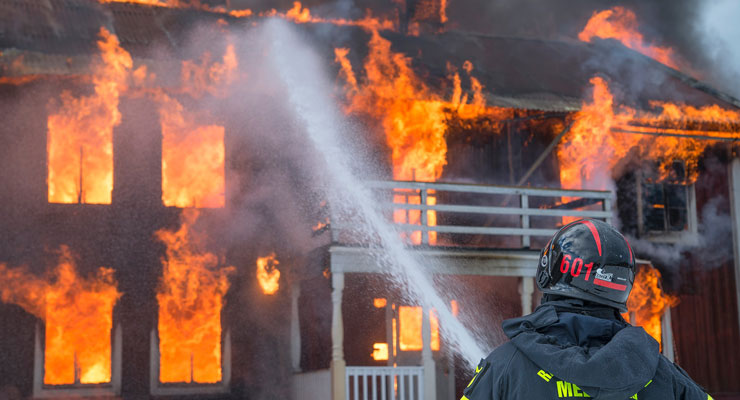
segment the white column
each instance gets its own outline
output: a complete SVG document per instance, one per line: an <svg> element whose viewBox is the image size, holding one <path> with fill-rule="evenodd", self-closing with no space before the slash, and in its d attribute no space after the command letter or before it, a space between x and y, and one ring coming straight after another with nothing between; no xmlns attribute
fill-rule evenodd
<svg viewBox="0 0 740 400"><path fill-rule="evenodd" d="M534 278L530 277L521 277L521 280L519 290L521 297L522 315L527 315L532 313L533 309L533 305L532 298L534 290Z"/></svg>
<svg viewBox="0 0 740 400"><path fill-rule="evenodd" d="M672 331L671 312L671 308L667 307L661 319L661 333L662 353L669 361L673 362L675 358L674 351L674 347Z"/></svg>
<svg viewBox="0 0 740 400"><path fill-rule="evenodd" d="M342 294L344 286L344 273L340 272L332 272L332 328L331 332L332 338L332 355L331 366L332 400L344 400L346 393L346 363L344 359L343 344L343 328L342 305Z"/></svg>
<svg viewBox="0 0 740 400"><path fill-rule="evenodd" d="M423 384L424 388L424 396L425 400L436 400L436 368L434 360L432 356L431 343L431 327L429 315L430 309L423 306L422 311L422 365L424 373L424 380Z"/></svg>
<svg viewBox="0 0 740 400"><path fill-rule="evenodd" d="M740 159L734 158L729 166L729 188L731 204L731 215L733 236L734 268L736 294L736 299L740 314Z"/></svg>
<svg viewBox="0 0 740 400"><path fill-rule="evenodd" d="M300 282L297 278L291 283L291 323L290 328L291 342L291 364L294 372L300 372L301 340L300 332L299 309Z"/></svg>

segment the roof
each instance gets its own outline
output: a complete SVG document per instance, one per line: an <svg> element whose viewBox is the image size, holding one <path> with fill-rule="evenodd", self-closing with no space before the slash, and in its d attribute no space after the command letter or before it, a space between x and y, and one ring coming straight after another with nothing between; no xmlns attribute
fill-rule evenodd
<svg viewBox="0 0 740 400"><path fill-rule="evenodd" d="M606 76L628 105L646 109L650 100L681 102L696 106L717 104L725 108L740 109L740 101L680 72L663 65L612 40L604 40L588 43L576 41L505 37L456 32L417 36L385 31L381 35L391 41L392 50L411 56L414 68L429 84L441 91L450 90L446 79L448 63L459 67L468 59L474 66L473 74L483 85L490 105L548 111L573 111L579 109L590 78L597 75ZM219 34L252 25L258 18L237 19L224 13L127 3L98 3L92 0L60 0L45 2L30 2L19 0L0 0L0 77L33 74L74 74L84 72L90 56L98 52L95 45L100 27L105 27L117 35L123 47L136 58L145 61L196 58L200 55L188 53L192 41L208 42L209 47L219 46L217 36L203 35L204 27ZM329 60L334 60L334 47L350 47L350 58L356 71L360 70L362 61L367 52L369 33L358 27L323 24L297 24ZM23 63L15 62L22 56Z"/></svg>

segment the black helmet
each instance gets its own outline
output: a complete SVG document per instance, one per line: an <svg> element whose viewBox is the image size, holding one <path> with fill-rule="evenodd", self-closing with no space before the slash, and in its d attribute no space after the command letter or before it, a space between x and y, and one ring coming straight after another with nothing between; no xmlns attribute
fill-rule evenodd
<svg viewBox="0 0 740 400"><path fill-rule="evenodd" d="M537 286L545 293L553 294L576 298L602 304L616 308L623 312L627 311L626 303L634 282L635 272L635 260L631 247L624 237L614 228L605 222L589 219L581 219L566 225L559 230L542 250L537 270Z"/></svg>

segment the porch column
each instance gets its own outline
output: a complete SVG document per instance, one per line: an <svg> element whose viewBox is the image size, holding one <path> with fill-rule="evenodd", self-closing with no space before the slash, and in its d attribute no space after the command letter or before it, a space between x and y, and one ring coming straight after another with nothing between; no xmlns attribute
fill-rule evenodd
<svg viewBox="0 0 740 400"><path fill-rule="evenodd" d="M332 384L332 400L341 400L345 399L346 389L345 381L346 377L346 363L344 359L343 344L343 328L342 305L342 294L344 286L344 273L340 272L332 272L332 331L331 329L332 342L331 378Z"/></svg>
<svg viewBox="0 0 740 400"><path fill-rule="evenodd" d="M740 158L734 158L729 165L729 188L731 204L731 216L733 236L734 268L736 295L736 299L740 314Z"/></svg>
<svg viewBox="0 0 740 400"><path fill-rule="evenodd" d="M292 282L291 289L291 324L290 328L291 342L291 363L293 372L300 372L301 340L300 332L299 309L300 283L300 279L296 279Z"/></svg>
<svg viewBox="0 0 740 400"><path fill-rule="evenodd" d="M532 313L533 305L532 298L534 290L534 278L530 277L523 276L520 283L519 292L521 296L522 315L527 315Z"/></svg>
<svg viewBox="0 0 740 400"><path fill-rule="evenodd" d="M431 327L429 314L431 309L424 307L422 310L422 360L423 374L424 400L436 400L436 369L434 360L432 356L431 341Z"/></svg>

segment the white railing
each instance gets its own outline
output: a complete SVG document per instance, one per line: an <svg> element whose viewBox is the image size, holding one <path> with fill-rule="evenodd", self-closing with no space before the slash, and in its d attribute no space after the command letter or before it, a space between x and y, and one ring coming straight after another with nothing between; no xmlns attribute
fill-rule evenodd
<svg viewBox="0 0 740 400"><path fill-rule="evenodd" d="M419 366L389 367L348 367L346 369L346 400L424 400L423 385L423 368Z"/></svg>
<svg viewBox="0 0 740 400"><path fill-rule="evenodd" d="M611 206L613 194L609 191L551 189L521 187L398 181L372 181L367 184L377 194L379 206L385 211L393 214L398 229L405 232L417 232L421 235L415 244L430 244L430 233L493 236L512 236L520 238L521 247L529 248L531 236L551 237L566 217L588 217L610 221L613 216ZM352 231L352 222L333 217L331 226L336 243L341 231ZM463 224L444 224L445 221L453 220L465 215ZM430 216L444 223L430 223Z"/></svg>

